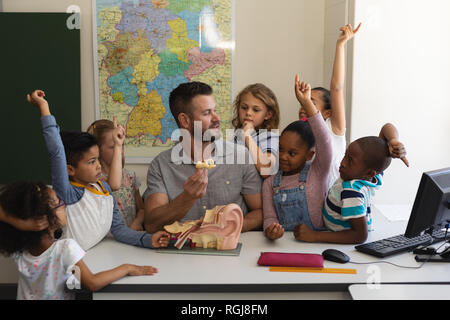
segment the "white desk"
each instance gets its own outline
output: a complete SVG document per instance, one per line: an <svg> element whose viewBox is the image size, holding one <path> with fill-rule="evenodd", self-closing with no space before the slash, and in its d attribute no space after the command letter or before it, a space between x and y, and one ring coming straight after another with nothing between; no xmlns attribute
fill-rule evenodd
<svg viewBox="0 0 450 320"><path fill-rule="evenodd" d="M349 291L353 300L450 300L450 285L441 285L437 284L431 285L392 284L381 284L377 287L368 287L367 285L357 284L349 286Z"/></svg>
<svg viewBox="0 0 450 320"><path fill-rule="evenodd" d="M420 270L404 269L386 264L357 265L348 263L344 265L324 260L324 268L351 268L357 270L357 274L329 274L278 272L269 272L267 267L258 266L257 261L261 251L319 253L328 248L335 248L348 254L353 261L360 262L380 261L379 259L356 251L353 245L338 245L318 243L304 243L295 240L291 232L287 232L281 239L274 241L267 240L262 232L248 232L241 235L240 240L243 244L240 256L211 256L180 254L169 254L159 253L155 250L135 247L119 243L110 239L106 239L87 252L84 261L94 273L115 267L123 263L130 263L140 265L151 265L158 268L159 272L153 276L126 277L117 281L94 294L93 299L109 299L146 298L157 299L229 299L309 299L349 299L348 287L353 284L365 284L374 280L383 284L397 284L401 283L416 284L450 284L450 264L442 263L427 263ZM390 222L375 210L374 215L375 232L371 232L367 241L372 241L403 233L405 229L406 221ZM398 264L408 266L419 266L412 253L404 253L383 259Z"/></svg>

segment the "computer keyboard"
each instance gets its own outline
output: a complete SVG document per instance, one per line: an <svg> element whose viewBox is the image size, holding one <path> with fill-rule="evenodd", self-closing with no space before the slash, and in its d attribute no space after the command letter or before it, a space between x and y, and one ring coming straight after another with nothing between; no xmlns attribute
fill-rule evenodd
<svg viewBox="0 0 450 320"><path fill-rule="evenodd" d="M356 246L355 245L355 249L361 252L378 257L386 257L395 254L407 251L411 251L415 248L421 245L428 245L445 240L446 233L445 230L435 230L431 235L426 233L412 238L408 238L402 235L399 235L384 239Z"/></svg>

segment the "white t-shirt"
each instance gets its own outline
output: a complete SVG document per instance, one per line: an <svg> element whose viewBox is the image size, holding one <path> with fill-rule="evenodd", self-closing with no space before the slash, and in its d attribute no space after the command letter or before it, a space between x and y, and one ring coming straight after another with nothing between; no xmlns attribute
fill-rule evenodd
<svg viewBox="0 0 450 320"><path fill-rule="evenodd" d="M19 276L17 295L17 300L67 300L74 299L74 294L65 291L66 281L72 274L73 266L84 257L85 252L74 239L63 239L55 242L44 252L39 256L32 256L29 252L17 253L12 256L13 259L18 266Z"/></svg>
<svg viewBox="0 0 450 320"><path fill-rule="evenodd" d="M109 232L111 228L113 216L114 202L113 196L100 188L97 184L91 184L85 191L83 196L78 202L71 204L66 207L67 217L67 224L63 229L63 238L75 239L78 244L85 250L88 250L102 240Z"/></svg>
<svg viewBox="0 0 450 320"><path fill-rule="evenodd" d="M330 132L332 148L332 158L329 176L328 183L328 190L332 187L335 181L340 177L339 168L341 162L345 154L346 148L346 144L345 133L341 136L335 134L332 130L331 124L331 120L329 117L325 122Z"/></svg>

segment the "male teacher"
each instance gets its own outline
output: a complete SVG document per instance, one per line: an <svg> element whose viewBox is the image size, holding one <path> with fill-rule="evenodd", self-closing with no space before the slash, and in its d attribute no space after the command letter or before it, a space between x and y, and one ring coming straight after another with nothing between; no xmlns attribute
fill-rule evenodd
<svg viewBox="0 0 450 320"><path fill-rule="evenodd" d="M220 119L216 112L216 105L213 95L213 90L209 85L199 82L190 82L181 84L171 92L169 99L170 110L181 132L182 140L171 149L160 153L150 164L147 176L147 188L144 194L145 208L145 217L144 224L147 232L152 233L176 221L195 220L201 218L206 211L218 205L225 205L231 203L235 203L241 207L244 217L242 232L257 229L262 226L262 205L261 188L262 180L253 163L247 149L243 146L231 143L222 139L219 129L220 125ZM217 166L209 170L196 168L197 161L203 161L212 158Z"/></svg>

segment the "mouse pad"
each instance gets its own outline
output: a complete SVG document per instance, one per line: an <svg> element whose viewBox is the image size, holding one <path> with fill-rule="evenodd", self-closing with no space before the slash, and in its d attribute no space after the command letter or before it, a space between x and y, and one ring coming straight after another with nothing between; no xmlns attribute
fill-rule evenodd
<svg viewBox="0 0 450 320"><path fill-rule="evenodd" d="M230 256L239 256L243 244L239 242L236 248L232 250L218 250L214 248L207 248L195 247L191 248L190 246L185 246L180 249L173 247L160 248L155 251L159 253L180 254L206 255Z"/></svg>

